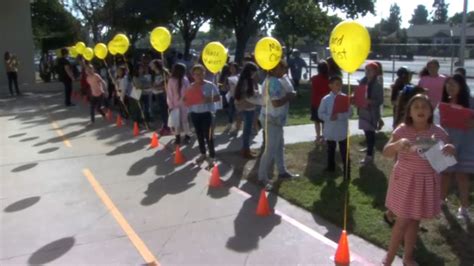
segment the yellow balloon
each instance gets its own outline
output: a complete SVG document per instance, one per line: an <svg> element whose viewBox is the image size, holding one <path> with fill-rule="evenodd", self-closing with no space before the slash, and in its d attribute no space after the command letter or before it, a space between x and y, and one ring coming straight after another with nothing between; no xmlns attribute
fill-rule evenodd
<svg viewBox="0 0 474 266"><path fill-rule="evenodd" d="M172 38L170 32L164 27L156 27L151 33L150 38L150 42L153 48L159 52L163 52L170 46Z"/></svg>
<svg viewBox="0 0 474 266"><path fill-rule="evenodd" d="M116 55L117 53L117 52L115 48L113 40L109 41L109 42L107 46L108 50L111 53L109 54Z"/></svg>
<svg viewBox="0 0 474 266"><path fill-rule="evenodd" d="M77 42L75 46L75 48L78 54L83 54L84 50L86 47L85 43L83 42Z"/></svg>
<svg viewBox="0 0 474 266"><path fill-rule="evenodd" d="M113 41L113 46L114 46L117 53L122 54L122 55L126 53L130 45L130 44L129 40L127 36L123 34L117 34L112 41Z"/></svg>
<svg viewBox="0 0 474 266"><path fill-rule="evenodd" d="M366 28L359 23L354 21L345 21L338 24L333 30L330 37L330 41L329 45L332 57L340 68L350 73L354 73L366 59L370 50L371 44L370 36Z"/></svg>
<svg viewBox="0 0 474 266"><path fill-rule="evenodd" d="M204 64L209 71L215 74L219 72L223 67L226 64L228 55L227 50L220 42L209 42L204 48L202 52L202 59Z"/></svg>
<svg viewBox="0 0 474 266"><path fill-rule="evenodd" d="M91 61L92 60L94 56L94 52L92 48L88 47L83 51L83 56L87 61Z"/></svg>
<svg viewBox="0 0 474 266"><path fill-rule="evenodd" d="M270 70L276 67L279 63L281 59L282 55L282 48L280 43L275 39L271 37L264 37L257 42L255 49L255 59L257 63L262 69L266 70Z"/></svg>
<svg viewBox="0 0 474 266"><path fill-rule="evenodd" d="M75 46L70 47L68 48L69 52L69 54L72 58L76 58L78 54L76 49Z"/></svg>
<svg viewBox="0 0 474 266"><path fill-rule="evenodd" d="M94 53L97 58L104 60L106 58L108 51L107 47L106 45L102 43L98 43L94 48Z"/></svg>

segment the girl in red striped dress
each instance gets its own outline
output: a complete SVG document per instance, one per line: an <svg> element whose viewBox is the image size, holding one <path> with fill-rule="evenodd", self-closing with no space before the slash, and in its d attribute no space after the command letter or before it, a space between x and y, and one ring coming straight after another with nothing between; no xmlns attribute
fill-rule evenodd
<svg viewBox="0 0 474 266"><path fill-rule="evenodd" d="M428 97L422 94L418 94L409 101L405 114L404 122L395 129L390 140L384 148L383 155L392 158L396 157L396 162L390 177L386 200L386 207L395 214L397 218L393 228L388 251L383 263L385 265L391 265L402 240L404 244L404 265L416 265L413 254L420 220L434 218L440 211L440 176L434 170L423 154L428 149L438 140L448 143L448 134L441 128L433 123L433 108ZM445 144L442 151L446 154L454 156L455 150L453 144Z"/></svg>

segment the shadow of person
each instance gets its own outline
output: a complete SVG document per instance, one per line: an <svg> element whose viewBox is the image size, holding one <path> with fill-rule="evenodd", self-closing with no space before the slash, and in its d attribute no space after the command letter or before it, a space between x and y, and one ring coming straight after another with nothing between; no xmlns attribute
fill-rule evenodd
<svg viewBox="0 0 474 266"><path fill-rule="evenodd" d="M22 210L30 207L37 203L40 199L39 195L34 197L31 197L23 199L19 201L13 203L8 206L4 209L4 212L14 212Z"/></svg>
<svg viewBox="0 0 474 266"><path fill-rule="evenodd" d="M464 229L462 225L458 219L450 212L447 206L443 206L442 211L448 223L448 226L441 224L439 227L439 231L441 235L445 238L446 242L451 248L452 252L456 254L459 260L459 265L474 265L474 246L473 242L474 236L474 229L472 224L468 219L466 222L466 228Z"/></svg>
<svg viewBox="0 0 474 266"><path fill-rule="evenodd" d="M352 232L352 228L355 222L352 215L355 208L351 205L349 200L345 200L350 198L349 190L346 197L346 191L348 188L348 182L341 182L338 186L333 178L326 181L326 185L322 188L321 192L320 201L316 201L313 203L313 217L317 223L327 228L326 237L336 242L338 242L342 229L344 225L345 207L347 203L347 220L346 229ZM329 221L329 223L321 219L319 216L320 215Z"/></svg>
<svg viewBox="0 0 474 266"><path fill-rule="evenodd" d="M28 262L31 265L39 265L47 263L53 261L58 258L62 256L70 250L74 246L75 242L75 237L67 237L52 242L44 246L35 252L29 257Z"/></svg>
<svg viewBox="0 0 474 266"><path fill-rule="evenodd" d="M143 139L143 138L136 141L123 144L123 145L117 147L113 150L109 152L105 155L110 156L111 156L136 152L140 150L142 150L149 144L149 140L147 139Z"/></svg>
<svg viewBox="0 0 474 266"><path fill-rule="evenodd" d="M252 197L244 201L242 206L234 221L234 235L227 240L226 247L237 252L241 252L243 253L258 249L259 240L269 235L273 228L281 223L281 219L280 215L272 214L266 217L260 217L256 215L256 211L258 198Z"/></svg>
<svg viewBox="0 0 474 266"><path fill-rule="evenodd" d="M27 163L29 164L25 164L15 168L10 171L12 172L19 172L28 170L38 165L38 163Z"/></svg>
<svg viewBox="0 0 474 266"><path fill-rule="evenodd" d="M28 137L30 138L25 138L20 140L20 142L25 142L37 139L40 137Z"/></svg>
<svg viewBox="0 0 474 266"><path fill-rule="evenodd" d="M326 181L328 177L332 179L336 177L336 174L332 172L324 172L324 168L326 167L327 163L327 154L325 145L318 144L308 153L306 167L303 173L303 175L307 177L313 184L317 186L322 185ZM336 156L336 164L339 165L340 161L338 160L338 156ZM318 161L320 163L314 163Z"/></svg>
<svg viewBox="0 0 474 266"><path fill-rule="evenodd" d="M372 205L373 207L381 210L385 210L385 199L388 186L388 179L385 173L378 168L375 164L371 164L359 168L359 178L356 178L351 182L355 185L363 192L371 196L372 200L373 198Z"/></svg>
<svg viewBox="0 0 474 266"><path fill-rule="evenodd" d="M196 184L192 182L197 175L200 170L200 168L192 164L188 164L183 168L167 176L158 178L148 185L147 190L143 193L146 195L141 201L141 205L148 206L157 203L160 199L167 195L176 194L183 192Z"/></svg>
<svg viewBox="0 0 474 266"><path fill-rule="evenodd" d="M128 176L138 176L146 172L149 168L156 167L156 174L160 176L170 173L174 170L174 166L171 166L173 162L172 161L171 154L166 150L161 149L157 151L152 155L147 157L144 157L132 164L127 173Z"/></svg>
<svg viewBox="0 0 474 266"><path fill-rule="evenodd" d="M20 137L26 135L26 133L20 133L16 134L8 136L8 138L15 138Z"/></svg>

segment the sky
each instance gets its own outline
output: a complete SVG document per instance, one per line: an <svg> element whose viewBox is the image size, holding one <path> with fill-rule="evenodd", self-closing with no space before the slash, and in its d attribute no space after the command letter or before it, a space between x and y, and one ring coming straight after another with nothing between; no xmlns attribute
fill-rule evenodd
<svg viewBox="0 0 474 266"><path fill-rule="evenodd" d="M355 20L367 27L373 27L377 23L379 23L382 18L388 18L389 14L390 6L396 2L400 8L402 20L402 28L406 28L409 27L409 20L411 20L412 15L417 6L421 4L425 5L429 13L429 17L431 16L430 13L433 9L432 6L433 0L397 0L399 1L391 0L377 0L375 4L375 11L376 15L369 14L362 18L357 19ZM449 4L448 9L448 17L452 16L456 13L463 11L463 0L445 0L446 3ZM343 19L345 19L345 16L342 12L329 10L329 14L336 14ZM200 30L207 32L209 29L209 25L207 22ZM474 11L474 4L469 5L469 0L467 8L468 12L470 11Z"/></svg>
<svg viewBox="0 0 474 266"><path fill-rule="evenodd" d="M433 10L432 6L433 0L397 0L399 1L391 0L377 0L375 4L375 11L376 15L369 14L362 18L356 20L367 27L373 27L377 23L379 23L382 18L388 18L391 4L397 3L400 8L402 20L402 28L406 28L409 27L409 22L417 6L421 4L425 5L429 13L430 18L431 16L430 12ZM448 9L448 17L452 16L456 13L463 11L463 0L445 0L445 3L449 4ZM341 12L335 11L337 12L330 12L330 14L336 14L344 19L346 17ZM467 11L474 11L474 4L469 5L469 0L468 1Z"/></svg>

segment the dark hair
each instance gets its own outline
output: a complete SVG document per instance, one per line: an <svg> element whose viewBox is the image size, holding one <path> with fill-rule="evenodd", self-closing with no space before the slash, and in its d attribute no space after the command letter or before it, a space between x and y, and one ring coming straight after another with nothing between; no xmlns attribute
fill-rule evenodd
<svg viewBox="0 0 474 266"><path fill-rule="evenodd" d="M69 50L66 48L62 48L61 51L61 55L64 57L68 55L69 54Z"/></svg>
<svg viewBox="0 0 474 266"><path fill-rule="evenodd" d="M121 70L122 70L123 76L119 76L117 75L118 78L122 78L126 75L127 69L125 65L122 65L117 68Z"/></svg>
<svg viewBox="0 0 474 266"><path fill-rule="evenodd" d="M243 90L245 87L245 81L246 83L246 92L245 92L247 96L253 96L256 84L252 77L252 74L258 71L258 69L257 65L251 62L247 62L244 66L242 71L240 75L236 86L234 98L237 100L241 99L243 94Z"/></svg>
<svg viewBox="0 0 474 266"><path fill-rule="evenodd" d="M399 94L397 100L394 116L394 127L395 127L402 122L405 116L406 106L410 99L414 96L420 94L426 93L426 90L422 87L409 84L407 84L401 89L403 89Z"/></svg>
<svg viewBox="0 0 474 266"><path fill-rule="evenodd" d="M227 65L229 65L229 70L230 72L230 68L233 67L237 70L237 74L240 70L240 68L238 63L234 62L231 62Z"/></svg>
<svg viewBox="0 0 474 266"><path fill-rule="evenodd" d="M171 77L177 79L178 83L178 95L181 96L182 84L183 78L185 77L186 71L186 67L184 64L178 63L173 66L171 74Z"/></svg>
<svg viewBox="0 0 474 266"><path fill-rule="evenodd" d="M377 76L383 75L383 71L382 64L378 61L373 62L378 66L377 72Z"/></svg>
<svg viewBox="0 0 474 266"><path fill-rule="evenodd" d="M4 54L4 60L9 60L11 57L11 55L9 51L6 51Z"/></svg>
<svg viewBox="0 0 474 266"><path fill-rule="evenodd" d="M326 77L328 77L329 73L329 67L327 61L323 60L320 60L317 65L317 68L318 74L322 75Z"/></svg>
<svg viewBox="0 0 474 266"><path fill-rule="evenodd" d="M396 101L399 95L399 93L405 86L406 85L410 83L411 73L406 67L400 67L397 71L397 78L394 83L394 84L391 85L391 99L392 101Z"/></svg>
<svg viewBox="0 0 474 266"><path fill-rule="evenodd" d="M286 70L288 69L288 65L286 61L283 59L281 59L279 63L272 69L269 71L269 75L271 76L275 76L275 71L281 68L284 68Z"/></svg>
<svg viewBox="0 0 474 266"><path fill-rule="evenodd" d="M465 79L466 75L466 69L463 67L459 67L457 68L456 68L454 72L457 73L461 74Z"/></svg>
<svg viewBox="0 0 474 266"><path fill-rule="evenodd" d="M204 74L206 71L205 67L201 64L195 64L191 69L191 73L193 73L197 70L199 70L203 72Z"/></svg>
<svg viewBox="0 0 474 266"><path fill-rule="evenodd" d="M456 100L455 103L460 105L466 108L469 108L470 102L469 103L470 95L470 91L465 79L462 75L458 74L456 74L451 77L447 78L443 87L442 102L448 103L450 101L450 97L447 92L447 88L446 86L448 81L453 80L459 85L459 89L460 89Z"/></svg>
<svg viewBox="0 0 474 266"><path fill-rule="evenodd" d="M229 65L226 64L222 69L220 74L219 77L218 84L224 84L227 79L230 75L231 74L230 70Z"/></svg>
<svg viewBox="0 0 474 266"><path fill-rule="evenodd" d="M337 64L332 57L328 57L326 60L329 68L329 71L328 75L331 76L337 75L338 76L342 76L342 72L340 67Z"/></svg>
<svg viewBox="0 0 474 266"><path fill-rule="evenodd" d="M426 102L430 108L430 111L431 115L428 120L428 124L433 124L433 116L434 110L433 105L432 107L429 97L424 94L416 94L409 100L405 110L404 123L409 126L413 125L413 120L411 116L410 115L410 111L411 107L415 101L420 100L422 100Z"/></svg>
<svg viewBox="0 0 474 266"><path fill-rule="evenodd" d="M428 66L428 65L432 63L436 64L439 69L440 66L439 61L435 59L433 59L429 60L426 64L425 67L423 67L419 74L419 78L420 77L428 76L429 75Z"/></svg>
<svg viewBox="0 0 474 266"><path fill-rule="evenodd" d="M329 84L334 83L332 82L338 81L342 83L342 78L340 76L334 75L335 76L331 76L329 79Z"/></svg>

